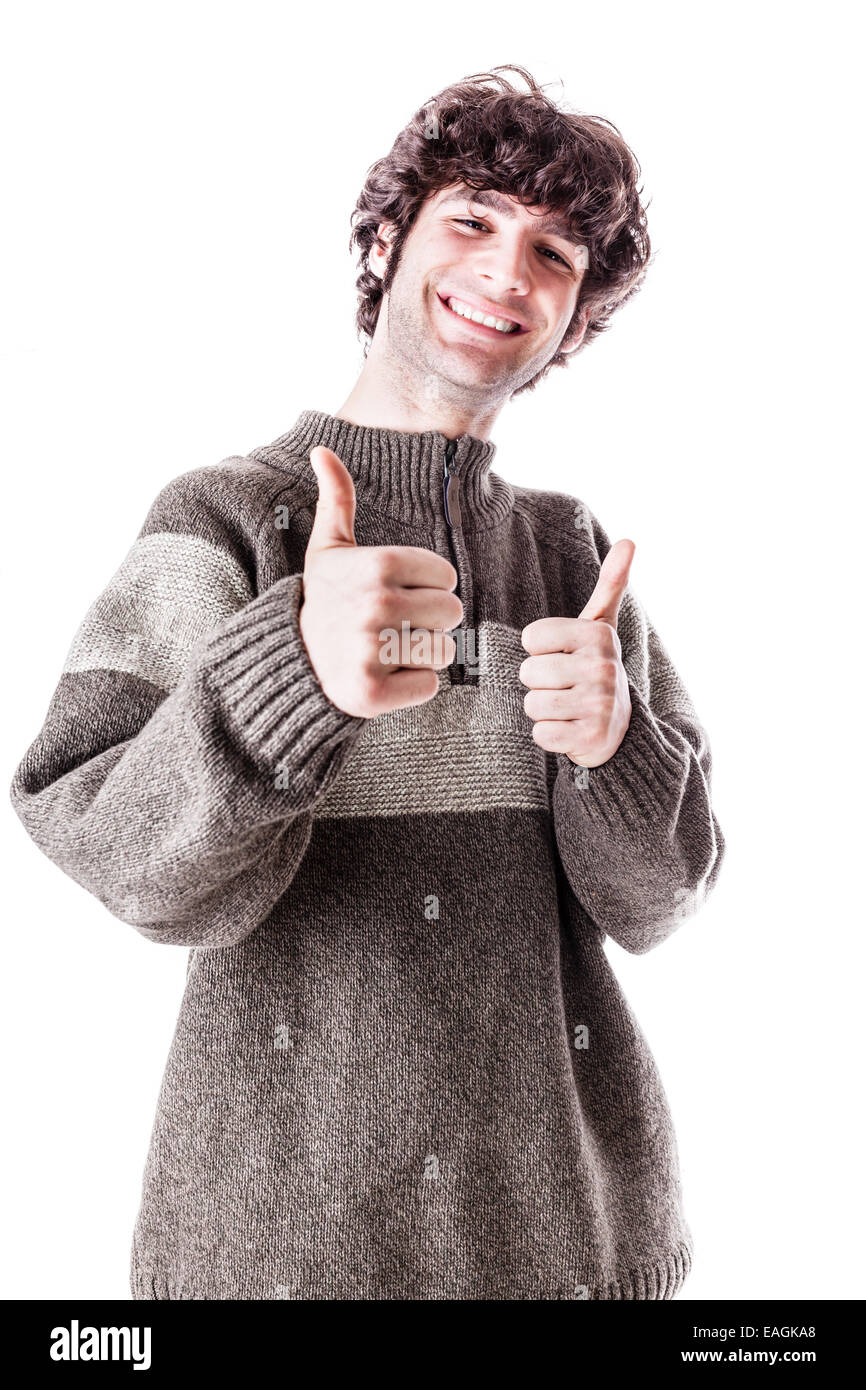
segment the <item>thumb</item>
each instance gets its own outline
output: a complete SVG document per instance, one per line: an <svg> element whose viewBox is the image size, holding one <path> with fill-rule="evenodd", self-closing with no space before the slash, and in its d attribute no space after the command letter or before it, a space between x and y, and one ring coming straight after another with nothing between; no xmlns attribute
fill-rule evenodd
<svg viewBox="0 0 866 1390"><path fill-rule="evenodd" d="M631 540L623 539L615 543L608 552L602 564L595 588L583 610L578 616L582 619L606 621L616 629L619 609L624 592L628 584L630 568L636 547Z"/></svg>
<svg viewBox="0 0 866 1390"><path fill-rule="evenodd" d="M317 446L311 450L310 460L319 485L318 498L311 532L307 547L307 556L332 547L355 545L354 526L356 500L353 478L339 458L332 450L322 446Z"/></svg>

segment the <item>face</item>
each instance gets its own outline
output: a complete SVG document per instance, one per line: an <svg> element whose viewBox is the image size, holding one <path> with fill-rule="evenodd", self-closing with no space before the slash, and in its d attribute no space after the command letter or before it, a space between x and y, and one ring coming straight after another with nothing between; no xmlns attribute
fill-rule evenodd
<svg viewBox="0 0 866 1390"><path fill-rule="evenodd" d="M454 186L434 194L422 207L402 250L394 278L383 300L375 337L383 336L384 350L427 386L427 392L479 405L501 401L537 374L558 350L572 319L587 266L585 247L575 239L564 218L539 208L527 208L506 195ZM388 258L375 247L370 256L371 267L383 276ZM577 345L586 326L583 321L566 347ZM393 229L384 224L379 231L387 241Z"/></svg>

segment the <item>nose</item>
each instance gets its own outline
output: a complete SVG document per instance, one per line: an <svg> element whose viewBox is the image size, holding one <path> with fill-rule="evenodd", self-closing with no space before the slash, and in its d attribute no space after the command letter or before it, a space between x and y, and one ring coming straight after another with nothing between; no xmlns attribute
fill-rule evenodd
<svg viewBox="0 0 866 1390"><path fill-rule="evenodd" d="M529 270L526 245L522 236L518 233L511 237L504 235L498 236L496 245L479 248L481 253L475 267L480 279L495 287L499 293L526 294L530 286Z"/></svg>

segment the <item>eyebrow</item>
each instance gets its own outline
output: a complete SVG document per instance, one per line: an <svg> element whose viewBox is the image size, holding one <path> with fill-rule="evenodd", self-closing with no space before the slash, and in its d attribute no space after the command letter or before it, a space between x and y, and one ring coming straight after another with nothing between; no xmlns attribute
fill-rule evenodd
<svg viewBox="0 0 866 1390"><path fill-rule="evenodd" d="M467 201L489 207L504 217L512 219L517 216L516 210L511 202L494 190L478 190L462 185L448 193L442 200L443 205L450 202ZM537 231L558 236L575 246L580 246L573 229L568 222L553 214L534 218L534 226Z"/></svg>

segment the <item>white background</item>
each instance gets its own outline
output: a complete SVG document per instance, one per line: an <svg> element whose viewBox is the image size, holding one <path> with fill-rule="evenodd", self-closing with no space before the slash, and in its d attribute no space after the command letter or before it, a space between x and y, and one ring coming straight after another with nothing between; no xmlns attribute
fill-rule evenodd
<svg viewBox="0 0 866 1390"><path fill-rule="evenodd" d="M861 619L858 615L864 210L853 6L617 4L353 6L101 4L7 6L2 47L3 329L6 646L5 779L38 733L71 640L85 611L126 555L158 490L175 475L273 440L306 408L338 410L361 368L348 219L366 172L414 111L448 83L500 63L520 62L571 107L612 119L640 159L655 257L645 288L586 352L504 410L495 427L496 471L513 483L568 492L586 500L610 535L636 541L631 579L689 688L714 748L714 803L729 846L721 879L704 911L646 957L606 946L659 1064L675 1119L696 1262L680 1298L863 1298L862 1209ZM0 1296L126 1298L129 1246L158 1089L183 987L186 950L148 943L53 866L29 840L6 801L4 835L2 1246Z"/></svg>

